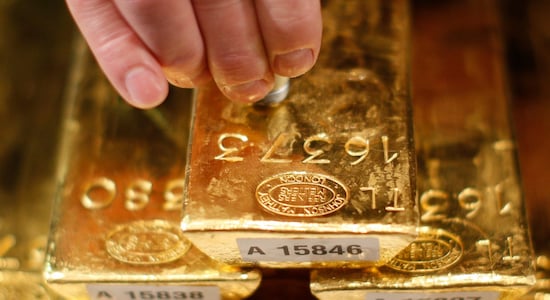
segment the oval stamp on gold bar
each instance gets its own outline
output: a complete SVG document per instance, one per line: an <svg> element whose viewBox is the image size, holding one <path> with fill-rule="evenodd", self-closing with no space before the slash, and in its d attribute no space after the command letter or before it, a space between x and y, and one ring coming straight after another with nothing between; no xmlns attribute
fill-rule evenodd
<svg viewBox="0 0 550 300"><path fill-rule="evenodd" d="M145 221L138 221L118 226L110 232L106 239L106 250L111 256L120 261L131 264L146 265L161 264L175 261L184 255L190 247L190 243L183 235L179 227L163 220L149 220Z"/></svg>
<svg viewBox="0 0 550 300"><path fill-rule="evenodd" d="M416 240L411 243L408 247L403 250L385 265L398 271L413 273L428 273L448 268L457 263L462 258L463 252L463 246L460 237L442 229L424 226L419 228L419 235Z"/></svg>
<svg viewBox="0 0 550 300"><path fill-rule="evenodd" d="M256 190L256 199L261 206L266 210L272 213L280 215L298 217L315 217L327 215L337 211L343 207L348 201L349 197L349 192L346 186L336 179L322 174L303 172L287 172L272 176L260 183Z"/></svg>

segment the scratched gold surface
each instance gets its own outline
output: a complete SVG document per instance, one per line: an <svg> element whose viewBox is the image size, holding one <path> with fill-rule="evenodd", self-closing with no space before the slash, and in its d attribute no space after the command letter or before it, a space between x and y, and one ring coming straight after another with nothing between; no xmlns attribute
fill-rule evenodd
<svg viewBox="0 0 550 300"><path fill-rule="evenodd" d="M163 105L155 109L146 111L132 108L117 96L94 62L84 43L80 40L76 47L76 56L68 85L64 122L64 129L57 170L58 189L54 208L44 275L48 286L60 295L72 299L88 299L87 286L98 283L127 286L138 285L153 285L160 289L164 286L219 286L222 299L239 299L250 295L259 284L260 275L257 271L235 268L211 260L191 245L181 233L179 226L189 124L190 94L185 90L176 90Z"/></svg>
<svg viewBox="0 0 550 300"><path fill-rule="evenodd" d="M457 297L466 292L482 293L493 291L496 298L480 299L516 299L527 291L535 280L534 261L517 165L515 140L511 133L502 40L502 31L496 1L463 1L427 6L415 18L415 42L413 50L413 84L415 109L415 132L418 160L418 189L421 223L418 239L383 267L345 272L338 270L313 272L311 286L313 292L319 299L374 299L372 293L385 293L387 298L394 293L410 293L407 298L437 297L445 292L454 292Z"/></svg>
<svg viewBox="0 0 550 300"><path fill-rule="evenodd" d="M216 259L233 264L251 264L240 257L236 238L343 238L374 237L380 241L380 258L373 261L356 261L349 264L370 265L385 262L414 239L418 216L415 200L415 168L409 88L409 39L408 8L405 1L325 1L323 5L324 34L321 52L318 63L311 72L291 80L289 97L278 105L266 107L237 104L226 99L212 86L199 89L196 95L187 192L182 223L185 234L203 251ZM303 263L258 261L254 264L273 267L307 267L314 264L306 259ZM327 262L315 265L342 264L346 262ZM316 198L316 191L324 195Z"/></svg>

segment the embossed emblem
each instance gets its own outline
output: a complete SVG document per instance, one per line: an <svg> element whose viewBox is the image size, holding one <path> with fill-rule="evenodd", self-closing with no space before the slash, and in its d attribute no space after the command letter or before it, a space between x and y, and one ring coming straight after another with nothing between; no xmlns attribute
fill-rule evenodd
<svg viewBox="0 0 550 300"><path fill-rule="evenodd" d="M191 244L186 240L178 226L166 221L160 220L149 220L147 221L139 221L117 226L114 230L110 232L106 239L106 249L109 254L116 259L122 262L133 264L146 265L159 264L171 262L183 256L188 250Z"/></svg>
<svg viewBox="0 0 550 300"><path fill-rule="evenodd" d="M326 215L334 212L340 209L348 202L349 192L346 186L337 180L326 175L306 172L288 172L275 175L265 180L259 184L256 190L256 198L259 204L265 209L270 212L281 215L299 217L314 217Z"/></svg>
<svg viewBox="0 0 550 300"><path fill-rule="evenodd" d="M459 237L444 230L430 227L421 227L418 229L419 235L416 240L411 243L408 247L403 250L395 257L387 263L387 266L398 271L413 273L427 273L439 270L445 269L457 263L461 258L463 254L463 246Z"/></svg>

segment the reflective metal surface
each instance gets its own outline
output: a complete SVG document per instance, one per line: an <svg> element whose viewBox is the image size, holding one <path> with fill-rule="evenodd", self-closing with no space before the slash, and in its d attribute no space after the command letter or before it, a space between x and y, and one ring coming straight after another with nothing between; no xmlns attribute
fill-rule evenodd
<svg viewBox="0 0 550 300"><path fill-rule="evenodd" d="M536 281L535 285L531 288L529 292L524 295L519 299L524 300L546 300L550 299L550 257L547 252L537 256L536 261L536 266L537 270L536 277Z"/></svg>
<svg viewBox="0 0 550 300"><path fill-rule="evenodd" d="M299 267L339 265L356 266L381 264L391 258L414 238L418 217L414 193L415 167L409 92L408 53L409 30L407 1L328 1L323 4L324 34L321 55L315 68L303 76L291 80L289 95L277 106L247 106L230 102L212 86L197 90L187 190L182 227L189 239L203 251L214 258L231 264L276 267Z"/></svg>
<svg viewBox="0 0 550 300"><path fill-rule="evenodd" d="M36 156L41 168L23 168L35 172L40 169L42 174L47 174L48 165L53 163L53 151L47 147L55 139L50 133L51 117L58 118L59 107L54 100L59 100L59 89L65 82L64 73L70 60L66 50L71 39L71 22L62 1L16 0L0 0L0 9L4 10L0 16L0 112L0 149L0 167L1 197L0 214L11 221L12 201L18 195L35 193L20 191L19 186L33 186L28 184L19 185L26 176L20 167L27 164L25 150L32 136L40 136L39 142L34 144L40 155ZM529 0L525 1L502 1L514 4L505 20L519 39L510 42L507 48L508 55L513 59L511 76L513 80L514 112L516 120L522 176L529 207L531 226L537 254L542 255L550 240L550 228L547 223L549 212L547 183L550 179L548 149L550 145L544 134L550 130L548 91L550 52L548 48L548 0ZM304 270L264 269L262 284L250 299L313 299L307 288L309 282ZM22 292L34 291L27 284L32 282L29 277L9 275L3 276L2 280L10 279L8 287L23 287ZM438 1L426 0L414 0L413 5L419 11L425 11L442 4ZM530 38L535 40L536 59L530 58ZM471 12L457 11L466 23ZM519 24L514 22L524 14L527 7L529 13ZM16 248L11 248L9 257L20 256L12 251ZM538 91L536 85L545 90L545 94ZM42 216L33 209L33 217ZM10 245L13 240L8 237L6 245ZM21 292L15 299L23 299ZM35 299L39 294L35 294L29 299ZM22 218L17 224L25 224ZM26 205L23 210L31 211ZM1 238L8 231L2 231ZM413 43L418 37L413 36Z"/></svg>
<svg viewBox="0 0 550 300"><path fill-rule="evenodd" d="M61 93L65 75L64 71L68 64L64 50L70 43L62 38L73 30L69 22L69 18L60 13L60 5L56 3L13 1L0 1L0 300L21 300L56 299L47 290L43 282L41 274L49 225L51 205L55 191L54 173L55 165L54 155L58 140L60 104L57 100ZM29 13L31 7L50 17L45 23L45 18L41 18ZM45 69L56 76L42 76Z"/></svg>
<svg viewBox="0 0 550 300"><path fill-rule="evenodd" d="M54 210L44 274L47 284L59 294L71 299L101 299L105 297L151 297L196 297L200 294L206 299L240 299L250 295L258 286L261 276L257 271L235 268L213 261L191 245L183 235L179 227L184 181L191 98L188 90L175 90L163 105L155 109L146 111L132 108L117 96L94 62L84 43L80 40L75 51L77 56L73 65L64 118L63 144L60 148L57 179L58 189Z"/></svg>
<svg viewBox="0 0 550 300"><path fill-rule="evenodd" d="M415 42L413 50L413 84L415 111L415 137L417 141L418 169L417 179L421 221L418 238L383 267L357 271L321 270L313 272L311 286L314 294L321 299L409 299L439 298L448 299L516 299L528 290L535 280L534 264L517 163L515 141L511 133L502 40L502 34L496 1L476 1L443 2L430 7L415 16Z"/></svg>

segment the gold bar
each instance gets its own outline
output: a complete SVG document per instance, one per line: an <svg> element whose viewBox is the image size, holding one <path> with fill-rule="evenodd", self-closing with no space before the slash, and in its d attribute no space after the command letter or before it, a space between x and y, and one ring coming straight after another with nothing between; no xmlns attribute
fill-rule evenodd
<svg viewBox="0 0 550 300"><path fill-rule="evenodd" d="M44 260L50 217L50 210L55 191L55 183L53 179L54 167L53 160L46 154L51 154L56 145L55 133L56 129L55 114L48 117L52 122L33 132L24 132L23 128L31 128L41 123L32 117L34 110L30 107L27 112L28 120L18 119L20 126L14 127L7 123L0 122L3 132L16 133L9 139L3 140L0 151L0 299L50 299L50 295L43 283L41 273ZM19 106L14 102L4 102L0 98L0 104L6 104L10 111L14 113ZM8 118L3 120L12 120L13 114Z"/></svg>
<svg viewBox="0 0 550 300"><path fill-rule="evenodd" d="M529 292L521 297L520 300L546 300L550 299L550 257L547 252L537 256L536 263L537 272L536 275L536 282Z"/></svg>
<svg viewBox="0 0 550 300"><path fill-rule="evenodd" d="M0 299L35 300L55 299L49 292L43 282L41 271L43 266L52 204L55 192L55 162L54 155L58 141L60 104L56 96L59 88L58 81L64 74L58 70L47 69L48 74L53 76L45 77L42 68L46 65L63 66L52 61L63 54L63 43L57 45L61 47L51 47L51 41L56 40L60 41L63 35L63 29L53 33L48 29L43 28L42 34L48 38L35 39L23 38L23 33L33 25L21 21L16 16L35 12L19 1L1 1L0 6L0 96ZM49 23L53 28L62 23L62 15L57 13L56 6L49 4L47 14ZM41 49L47 41L49 48ZM40 18L32 19L36 22L41 22ZM42 9L40 14L45 15Z"/></svg>
<svg viewBox="0 0 550 300"><path fill-rule="evenodd" d="M2 173L11 173L9 177L22 171L21 177L16 178L17 182L13 187L7 187L3 185L12 182L2 180L0 191L0 299L50 299L50 295L43 284L41 272L44 261L50 214L51 203L56 190L52 176L47 176L47 168L40 170L44 157L41 156L46 147L55 145L47 144L38 145L34 136L34 142L24 145L18 154L23 156L23 161L18 165L10 164L10 168L2 171Z"/></svg>
<svg viewBox="0 0 550 300"><path fill-rule="evenodd" d="M515 143L510 127L502 39L497 2L489 0L441 2L421 1L416 3L414 14L413 84L415 112L415 135L417 142L418 175L417 179L421 221L418 238L383 267L359 270L320 270L312 272L311 290L320 299L343 299L382 300L405 299L516 299L527 291L534 282L534 265L517 164Z"/></svg>
<svg viewBox="0 0 550 300"><path fill-rule="evenodd" d="M26 140L17 151L21 158L18 164L12 164L15 157L8 157L11 166L1 171L9 177L19 174L16 178L6 182L2 173L2 186L0 193L0 299L55 299L47 289L43 281L42 275L52 204L55 193L54 162L48 154L52 154L56 146L56 137L57 123L53 120L56 116L52 115L48 118L52 121L51 125L46 124L34 134L27 133ZM16 180L14 186L6 190L4 184ZM38 125L35 119L30 118L26 124Z"/></svg>
<svg viewBox="0 0 550 300"><path fill-rule="evenodd" d="M181 226L190 240L200 249L215 259L231 264L283 268L338 265L359 266L379 264L388 260L415 238L418 216L414 193L414 152L408 79L408 6L406 1L354 1L323 1L324 35L321 54L315 69L298 78L291 79L289 94L285 100L275 105L244 105L234 103L223 97L213 85L197 90L187 191Z"/></svg>
<svg viewBox="0 0 550 300"><path fill-rule="evenodd" d="M188 242L179 229L186 162L186 149L190 122L191 94L185 90L174 90L164 104L153 110L140 110L130 107L119 98L98 69L82 41L80 42L69 88L65 121L65 128L58 169L59 189L55 204L44 275L48 285L59 294L70 299L103 299L109 297L119 299L196 299L239 299L249 296L260 283L260 272L232 267L211 260Z"/></svg>

